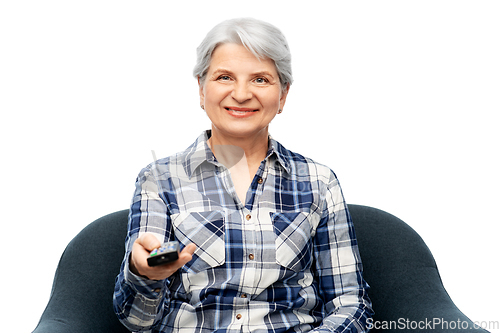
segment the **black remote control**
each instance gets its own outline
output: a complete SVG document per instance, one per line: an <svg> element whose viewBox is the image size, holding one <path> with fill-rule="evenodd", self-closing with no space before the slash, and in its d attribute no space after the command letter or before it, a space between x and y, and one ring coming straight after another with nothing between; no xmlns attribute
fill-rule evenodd
<svg viewBox="0 0 500 333"><path fill-rule="evenodd" d="M179 251L179 243L176 241L170 241L172 242L167 242L163 244L158 248L152 251L147 259L149 267L152 267L169 263L177 260Z"/></svg>

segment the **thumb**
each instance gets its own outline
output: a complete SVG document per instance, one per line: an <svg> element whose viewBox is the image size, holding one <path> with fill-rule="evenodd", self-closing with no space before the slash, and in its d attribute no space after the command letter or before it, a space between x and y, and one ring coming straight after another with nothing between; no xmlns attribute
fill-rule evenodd
<svg viewBox="0 0 500 333"><path fill-rule="evenodd" d="M192 257L192 256L197 248L195 244L191 243L190 243L180 252L179 257L179 262L181 265L181 266L185 264L190 261L191 261Z"/></svg>
<svg viewBox="0 0 500 333"><path fill-rule="evenodd" d="M187 245L183 250L183 252L186 251L191 255L193 255L195 251L197 248L195 244L191 243Z"/></svg>

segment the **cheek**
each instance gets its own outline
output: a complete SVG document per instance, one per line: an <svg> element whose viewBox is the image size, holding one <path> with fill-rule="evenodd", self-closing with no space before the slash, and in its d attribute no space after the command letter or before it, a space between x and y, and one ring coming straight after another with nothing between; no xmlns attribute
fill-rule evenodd
<svg viewBox="0 0 500 333"><path fill-rule="evenodd" d="M204 91L204 95L205 103L213 105L218 104L224 99L227 94L227 91L222 87L214 86L216 85L207 84L205 87Z"/></svg>
<svg viewBox="0 0 500 333"><path fill-rule="evenodd" d="M279 109L280 105L280 100L281 94L278 92L274 92L262 98L262 102L265 103L266 107L270 108L271 109Z"/></svg>

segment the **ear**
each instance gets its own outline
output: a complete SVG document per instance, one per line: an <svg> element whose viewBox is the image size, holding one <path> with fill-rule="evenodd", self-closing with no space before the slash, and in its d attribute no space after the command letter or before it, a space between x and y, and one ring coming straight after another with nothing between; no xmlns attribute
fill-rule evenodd
<svg viewBox="0 0 500 333"><path fill-rule="evenodd" d="M205 104L204 87L201 83L200 81L200 77L197 78L197 79L199 87L200 102L200 106L206 105Z"/></svg>
<svg viewBox="0 0 500 333"><path fill-rule="evenodd" d="M290 88L290 84L287 84L287 86L285 90L281 92L280 103L280 109L283 109L286 101L286 98L288 94Z"/></svg>

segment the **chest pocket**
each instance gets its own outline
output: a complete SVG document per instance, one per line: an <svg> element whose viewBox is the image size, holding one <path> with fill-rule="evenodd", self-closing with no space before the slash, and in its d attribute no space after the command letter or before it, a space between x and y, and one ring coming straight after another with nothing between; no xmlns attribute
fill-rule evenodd
<svg viewBox="0 0 500 333"><path fill-rule="evenodd" d="M301 271L311 266L312 258L311 226L305 213L299 212L279 212L281 213L270 212L271 218L275 235L276 255L276 262L280 265L296 272Z"/></svg>
<svg viewBox="0 0 500 333"><path fill-rule="evenodd" d="M188 272L190 271L199 272L209 268L219 266L225 263L225 235L224 216L222 211L209 211L203 212L181 213L172 215L172 222L174 226L174 232L177 239L184 247L190 243L194 243L197 248L193 255L193 259L181 269Z"/></svg>

